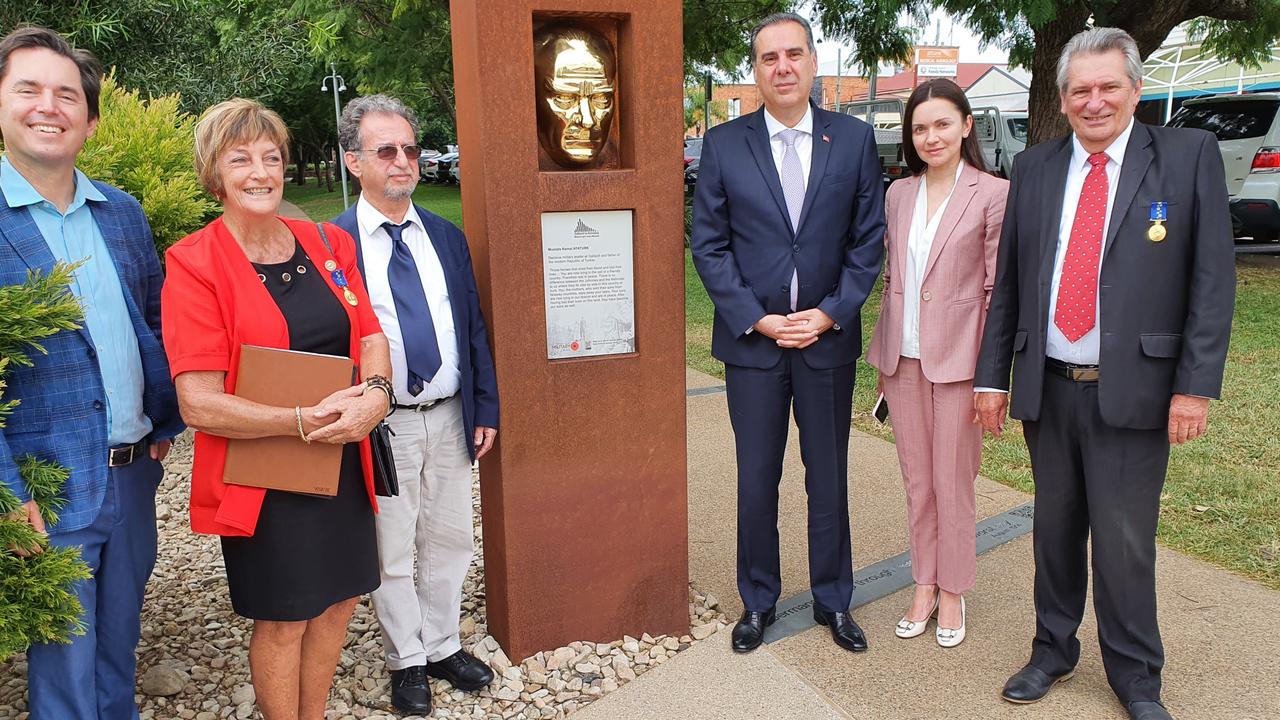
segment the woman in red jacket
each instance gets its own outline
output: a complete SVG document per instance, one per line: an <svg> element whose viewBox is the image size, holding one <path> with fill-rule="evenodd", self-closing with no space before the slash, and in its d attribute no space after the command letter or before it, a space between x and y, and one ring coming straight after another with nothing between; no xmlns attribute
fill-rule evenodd
<svg viewBox="0 0 1280 720"><path fill-rule="evenodd" d="M369 433L385 415L391 402L389 350L357 270L354 241L335 225L325 227L332 251L326 247L315 224L278 217L287 159L288 130L277 114L250 100L233 99L208 109L196 129L196 171L204 187L223 203L224 215L167 250L167 278L162 293L163 334L183 418L196 431L191 494L192 530L220 535L233 609L254 621L249 661L259 708L266 718L321 719L348 621L358 597L379 585ZM351 357L365 382L332 395L314 407L273 407L234 396L240 349L245 344ZM292 436L299 442L324 442L344 445L337 496L326 498L222 483L228 438Z"/></svg>

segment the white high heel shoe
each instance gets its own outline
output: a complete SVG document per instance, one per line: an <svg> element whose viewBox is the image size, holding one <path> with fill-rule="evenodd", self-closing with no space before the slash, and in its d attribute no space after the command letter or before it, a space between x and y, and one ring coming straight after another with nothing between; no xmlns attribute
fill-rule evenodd
<svg viewBox="0 0 1280 720"><path fill-rule="evenodd" d="M895 635L900 638L907 639L917 637L926 631L930 619L936 616L940 598L940 590L935 597L935 602L933 607L929 614L924 620L916 622L910 620L905 616L898 622L895 628Z"/></svg>
<svg viewBox="0 0 1280 720"><path fill-rule="evenodd" d="M961 598L961 610L962 618L960 627L956 629L944 628L939 625L936 630L936 638L939 645L944 648L951 648L957 646L965 639L966 633L966 616L965 600L963 596Z"/></svg>

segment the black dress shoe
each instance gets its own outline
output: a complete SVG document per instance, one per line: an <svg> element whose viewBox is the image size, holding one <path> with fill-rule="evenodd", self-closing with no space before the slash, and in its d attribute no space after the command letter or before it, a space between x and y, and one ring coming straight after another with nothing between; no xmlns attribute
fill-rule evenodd
<svg viewBox="0 0 1280 720"><path fill-rule="evenodd" d="M776 620L776 605L765 612L744 611L732 632L732 649L736 652L742 653L749 652L757 648L762 643L765 627L772 625Z"/></svg>
<svg viewBox="0 0 1280 720"><path fill-rule="evenodd" d="M1127 709L1131 720L1174 720L1168 712L1161 703L1154 701L1136 701L1128 704Z"/></svg>
<svg viewBox="0 0 1280 720"><path fill-rule="evenodd" d="M820 608L815 604L813 613L814 619L818 624L830 627L834 641L839 647L854 652L862 652L868 650L868 644L864 633L848 612L829 612Z"/></svg>
<svg viewBox="0 0 1280 720"><path fill-rule="evenodd" d="M425 677L423 666L413 666L405 669L391 671L391 701L394 708L406 714L426 715L432 711L431 692Z"/></svg>
<svg viewBox="0 0 1280 720"><path fill-rule="evenodd" d="M462 649L437 662L428 662L425 667L427 674L434 678L447 680L456 688L466 691L477 691L487 686L494 678L494 672L486 665Z"/></svg>
<svg viewBox="0 0 1280 720"><path fill-rule="evenodd" d="M1074 669L1062 675L1054 676L1045 673L1033 665L1028 664L1012 676L1007 681L1001 693L1003 699L1010 702L1020 704L1027 704L1036 702L1044 698L1052 687L1057 684L1069 680L1074 674Z"/></svg>

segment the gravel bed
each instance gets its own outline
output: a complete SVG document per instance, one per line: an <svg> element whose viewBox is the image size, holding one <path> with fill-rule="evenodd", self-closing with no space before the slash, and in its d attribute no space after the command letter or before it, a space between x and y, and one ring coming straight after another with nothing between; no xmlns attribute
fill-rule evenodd
<svg viewBox="0 0 1280 720"><path fill-rule="evenodd" d="M157 498L159 557L148 588L142 619L142 637L138 650L139 687L137 696L142 720L247 720L258 718L248 667L248 645L251 623L231 611L218 538L190 532L187 515L191 446L189 433L180 438L166 464L166 473ZM690 634L683 636L625 637L609 643L575 642L513 664L486 629L485 620L482 537L479 528L479 493L477 484L472 488L477 553L464 583L462 645L493 668L497 677L491 685L475 694L459 692L443 681L432 680L434 718L499 718L508 719L561 718L611 692L729 625L715 598L690 587ZM389 705L389 677L383 661L379 627L367 596L355 609L335 680L325 720L388 719L399 717ZM26 657L20 654L0 664L0 720L28 720L25 692Z"/></svg>

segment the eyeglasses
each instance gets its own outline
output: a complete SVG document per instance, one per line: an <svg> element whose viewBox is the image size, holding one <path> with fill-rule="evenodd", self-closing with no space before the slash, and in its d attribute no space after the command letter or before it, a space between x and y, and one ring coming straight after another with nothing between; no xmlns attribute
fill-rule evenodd
<svg viewBox="0 0 1280 720"><path fill-rule="evenodd" d="M423 150L420 146L413 144L400 146L394 145L384 145L373 148L366 148L361 150L361 152L370 152L376 155L379 160L390 162L395 160L399 152L403 151L407 159L411 161L416 161L420 156Z"/></svg>

